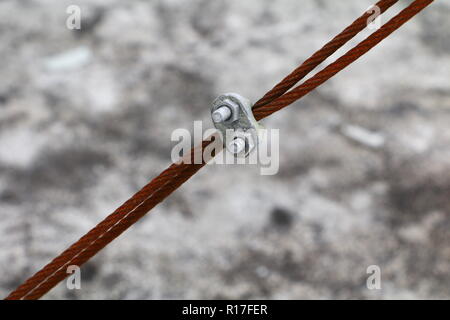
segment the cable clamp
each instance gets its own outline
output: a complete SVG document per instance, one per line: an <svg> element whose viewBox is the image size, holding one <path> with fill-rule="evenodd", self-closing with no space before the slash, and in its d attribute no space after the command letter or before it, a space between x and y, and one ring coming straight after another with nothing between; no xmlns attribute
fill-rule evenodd
<svg viewBox="0 0 450 320"><path fill-rule="evenodd" d="M211 116L215 127L219 130L222 135L224 146L229 152L240 158L245 158L255 149L258 144L258 130L262 128L256 120L252 111L252 104L249 100L236 93L228 93L220 96L214 100L211 109Z"/></svg>

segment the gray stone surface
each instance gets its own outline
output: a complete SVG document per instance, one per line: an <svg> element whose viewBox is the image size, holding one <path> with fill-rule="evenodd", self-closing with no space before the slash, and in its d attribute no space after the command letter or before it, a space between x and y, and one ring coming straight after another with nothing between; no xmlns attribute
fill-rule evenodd
<svg viewBox="0 0 450 320"><path fill-rule="evenodd" d="M45 297L58 299L281 298L371 298L450 298L450 78L449 1L438 1L367 55L302 100L263 121L267 128L281 128L280 171L276 176L261 176L257 167L239 166L211 166L207 167L82 268L82 290L68 291L63 283ZM5 295L92 227L169 164L173 128L192 128L193 120L204 120L210 127L209 104L219 93L235 91L255 100L373 3L369 0L333 1L258 1L157 0L153 1L61 0L19 1L0 1L0 296ZM78 4L82 9L82 31L70 31L65 26L67 5ZM366 289L366 267L379 264L382 272L382 290ZM382 20L391 16L410 1L403 1ZM346 49L369 33L360 34Z"/></svg>

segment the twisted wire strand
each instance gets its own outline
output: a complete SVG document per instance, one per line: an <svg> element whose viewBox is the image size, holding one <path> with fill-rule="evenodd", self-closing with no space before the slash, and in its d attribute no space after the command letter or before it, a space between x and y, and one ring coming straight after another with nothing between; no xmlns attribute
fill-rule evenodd
<svg viewBox="0 0 450 320"><path fill-rule="evenodd" d="M31 277L10 294L6 299L8 300L25 299L38 299L52 288L67 276L66 270L69 265L75 265L80 266L88 260L119 235L180 186L205 165L203 158L201 163L195 164L195 156L196 152L201 152L217 138L217 135L209 139L205 139L200 146L194 148L178 162L173 164L140 190L132 197L96 226L43 268Z"/></svg>
<svg viewBox="0 0 450 320"><path fill-rule="evenodd" d="M203 157L201 163L195 164L195 154L200 153L215 140L217 136L211 139L207 139L199 146L195 148L179 162L173 164L159 175L90 231L21 285L5 299L38 299L46 293L67 276L66 269L70 264L80 266L88 260L137 221L179 187L205 165ZM380 29L336 61L298 87L290 91L267 105L254 108L255 119L259 120L286 106L300 98L317 87L364 54L432 2L434 0L417 0L387 23Z"/></svg>
<svg viewBox="0 0 450 320"><path fill-rule="evenodd" d="M285 107L291 104L319 86L366 53L375 46L410 19L434 1L435 0L416 0L376 31L335 61L297 87L293 89L266 105L253 108L253 112L256 120L260 120Z"/></svg>
<svg viewBox="0 0 450 320"><path fill-rule="evenodd" d="M366 28L368 20L374 14L369 10L368 10L340 33L326 44L287 76L279 83L268 92L258 101L254 104L254 108L259 108L273 101L284 94L314 69L360 32ZM381 0L372 7L378 7L380 10L380 15L383 13L400 0Z"/></svg>

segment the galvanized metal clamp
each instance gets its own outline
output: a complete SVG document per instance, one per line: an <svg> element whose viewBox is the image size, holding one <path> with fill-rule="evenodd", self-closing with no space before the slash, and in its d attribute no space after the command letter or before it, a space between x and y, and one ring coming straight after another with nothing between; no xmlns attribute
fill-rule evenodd
<svg viewBox="0 0 450 320"><path fill-rule="evenodd" d="M219 130L222 135L225 148L237 157L246 157L255 149L258 144L258 131L261 127L253 116L251 102L247 99L235 93L228 93L220 96L214 100L211 109L211 116L215 127Z"/></svg>

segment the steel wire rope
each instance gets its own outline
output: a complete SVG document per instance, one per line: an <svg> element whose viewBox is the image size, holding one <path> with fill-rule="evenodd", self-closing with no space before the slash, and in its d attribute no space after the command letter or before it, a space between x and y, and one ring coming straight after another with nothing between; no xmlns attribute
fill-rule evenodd
<svg viewBox="0 0 450 320"><path fill-rule="evenodd" d="M203 141L201 145L194 148L182 158L191 160L174 163L151 181L126 202L57 257L13 291L5 299L38 299L46 293L67 276L66 267L70 265L76 265L80 266L88 260L137 221L185 182L206 164L203 160L198 164L194 163L196 152L202 152L218 136ZM260 101L271 102L255 104L254 109L255 119L260 120L294 102L302 97L326 81L367 52L427 6L434 0L416 0L376 31L352 49L318 73L290 91L286 92L291 87L304 76L303 74L323 57L303 68L299 67L288 80L284 80L267 94ZM287 90L282 95L274 99L282 90ZM395 1L379 1L384 5Z"/></svg>

